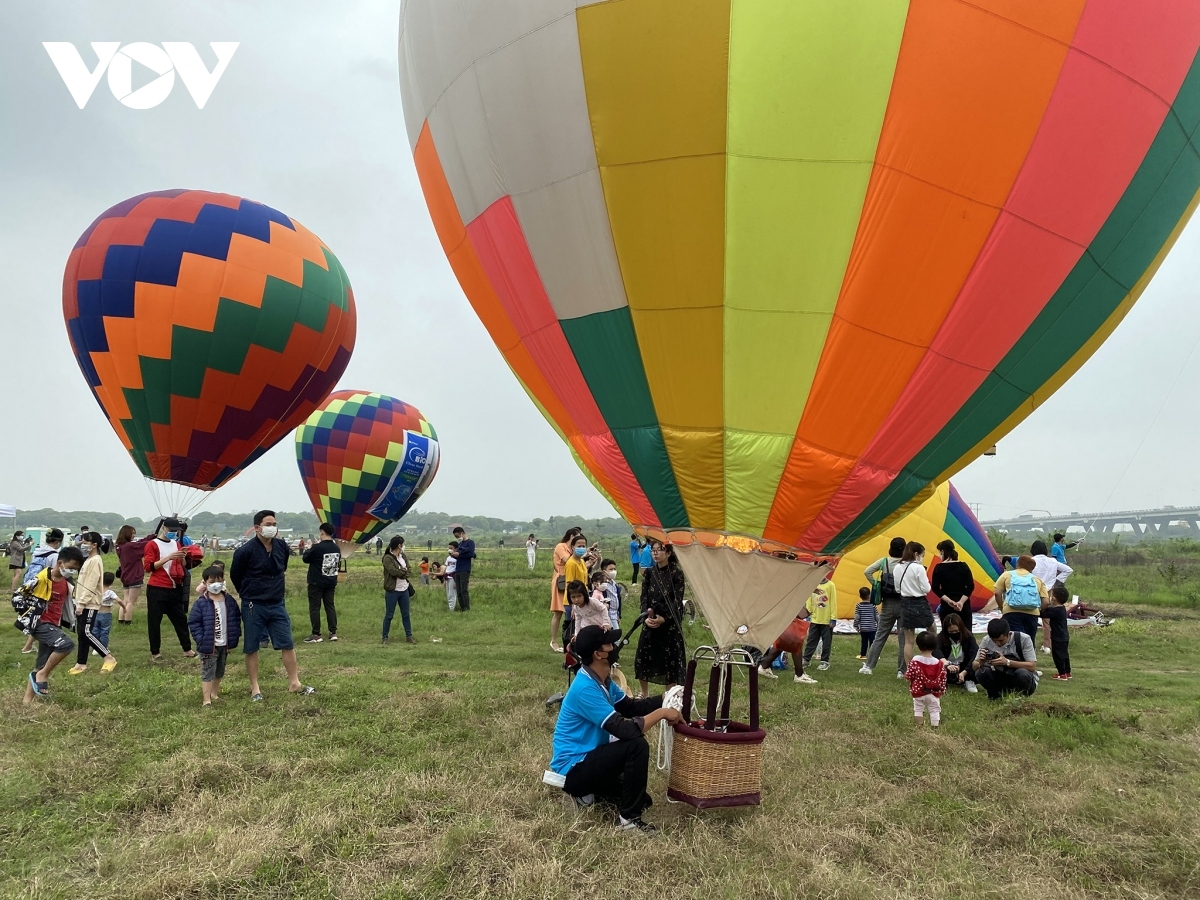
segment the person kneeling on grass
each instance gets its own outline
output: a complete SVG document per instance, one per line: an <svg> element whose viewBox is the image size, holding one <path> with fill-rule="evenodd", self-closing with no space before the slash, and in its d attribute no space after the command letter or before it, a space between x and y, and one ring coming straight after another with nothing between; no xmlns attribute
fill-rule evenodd
<svg viewBox="0 0 1200 900"><path fill-rule="evenodd" d="M203 592L192 607L188 619L189 630L201 659L202 706L210 707L213 700L219 699L220 684L225 672L228 648L237 646L241 636L241 614L235 598L225 592L224 568L213 565L203 571Z"/></svg>
<svg viewBox="0 0 1200 900"><path fill-rule="evenodd" d="M653 802L646 792L649 762L649 746L644 734L661 720L673 725L683 721L680 711L662 707L662 695L639 700L628 697L610 678L613 664L617 662L620 631L593 625L580 629L575 635L574 650L583 665L564 697L554 732L551 771L566 777L562 789L575 799L577 806L590 806L597 798L618 806L618 831L653 832L654 827L643 822L640 816Z"/></svg>
<svg viewBox="0 0 1200 900"><path fill-rule="evenodd" d="M945 661L948 685L965 687L966 691L973 693L977 692L972 663L980 650L970 629L958 613L951 613L942 620L942 629L937 638L937 642L933 652L934 656Z"/></svg>
<svg viewBox="0 0 1200 900"><path fill-rule="evenodd" d="M1036 670L1037 662L1033 641L1027 633L1014 631L1006 619L993 619L988 624L987 635L981 643L980 650L972 664L975 671L975 681L987 692L989 699L994 700L1007 693L1019 693L1029 696L1035 692L1038 684Z"/></svg>

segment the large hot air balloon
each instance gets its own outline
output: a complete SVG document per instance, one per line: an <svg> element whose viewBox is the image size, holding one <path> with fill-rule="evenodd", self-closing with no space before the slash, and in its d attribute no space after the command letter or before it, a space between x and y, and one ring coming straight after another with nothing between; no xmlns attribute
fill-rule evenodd
<svg viewBox="0 0 1200 900"><path fill-rule="evenodd" d="M295 441L297 465L317 516L334 527L334 536L347 554L351 545L363 543L409 511L435 477L440 459L440 446L433 427L416 408L388 395L343 389L334 393L297 429Z"/></svg>
<svg viewBox="0 0 1200 900"><path fill-rule="evenodd" d="M1002 571L1001 562L978 519L949 481L937 486L932 496L909 514L891 524L887 530L847 550L840 559L833 580L837 587L838 606L837 617L844 619L853 619L855 605L859 601L858 590L867 585L863 571L887 554L891 537L900 536L909 541L916 541L925 546L928 574L932 574L938 562L935 552L936 545L947 538L954 542L960 560L969 566L975 579L975 586L971 598L973 609L978 610L992 598L996 580ZM931 595L930 603L935 606L939 599Z"/></svg>
<svg viewBox="0 0 1200 900"><path fill-rule="evenodd" d="M219 488L301 423L328 395L349 362L355 339L356 315L350 283L339 261L320 239L295 221L266 205L230 195L188 189L146 193L121 202L100 215L75 243L64 273L63 309L72 348L90 388L139 470L151 483L161 513L181 513L204 497L202 492Z"/></svg>
<svg viewBox="0 0 1200 900"><path fill-rule="evenodd" d="M771 642L821 575L820 556L838 554L927 498L933 489L1012 429L1086 361L1136 300L1197 204L1200 161L1191 137L1200 123L1200 5L1190 0L1063 0L1056 2L921 0L765 3L752 0L464 0L406 0L399 25L400 82L409 140L433 223L460 284L514 373L622 514L645 531L671 534L719 646ZM756 551L796 548L792 563Z"/></svg>

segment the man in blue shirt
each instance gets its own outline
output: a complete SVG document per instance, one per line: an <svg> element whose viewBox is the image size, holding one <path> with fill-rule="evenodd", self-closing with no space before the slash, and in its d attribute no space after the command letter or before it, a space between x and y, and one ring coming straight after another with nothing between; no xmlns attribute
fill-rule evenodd
<svg viewBox="0 0 1200 900"><path fill-rule="evenodd" d="M1060 563L1066 565L1065 550L1072 549L1078 545L1079 541L1075 541L1068 543L1064 543L1066 536L1062 533L1055 533L1053 536L1053 541L1051 549L1051 556Z"/></svg>
<svg viewBox="0 0 1200 900"><path fill-rule="evenodd" d="M252 701L257 702L263 699L258 680L258 652L264 635L269 635L273 648L280 651L289 682L289 692L305 695L315 694L315 689L300 683L290 620L285 604L285 573L291 553L286 542L277 538L278 531L275 513L270 510L260 510L254 516L255 538L248 541L234 552L229 571L230 580L241 598L246 666Z"/></svg>
<svg viewBox="0 0 1200 900"><path fill-rule="evenodd" d="M636 534L631 534L631 540L629 546L629 554L633 572L632 583L637 585L640 566L641 556L641 543Z"/></svg>
<svg viewBox="0 0 1200 900"><path fill-rule="evenodd" d="M469 582L471 571L472 561L476 556L476 549L474 540L467 539L465 529L461 526L456 526L453 530L453 535L458 544L457 549L451 550L449 554L457 560L454 575L457 593L458 609L461 612L469 611Z"/></svg>
<svg viewBox="0 0 1200 900"><path fill-rule="evenodd" d="M654 832L640 817L653 802L646 792L650 750L644 734L662 719L673 725L683 721L680 711L662 707L662 695L642 700L631 699L610 679L611 667L617 660L620 631L589 625L575 635L574 649L582 664L562 703L555 728L550 769L566 778L562 789L584 806L598 798L614 804L619 808L618 830Z"/></svg>

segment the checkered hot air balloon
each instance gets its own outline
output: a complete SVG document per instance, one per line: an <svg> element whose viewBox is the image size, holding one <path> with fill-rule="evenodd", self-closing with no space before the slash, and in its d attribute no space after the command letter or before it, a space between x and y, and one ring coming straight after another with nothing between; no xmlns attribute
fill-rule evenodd
<svg viewBox="0 0 1200 900"><path fill-rule="evenodd" d="M298 468L312 504L321 521L333 524L335 541L360 545L408 512L436 476L441 454L435 429L416 408L385 394L346 390L334 392L296 431L295 445Z"/></svg>
<svg viewBox="0 0 1200 900"><path fill-rule="evenodd" d="M971 0L871 0L764 2L757 0L405 0L400 16L399 73L408 137L433 223L461 287L518 379L621 513L646 531L745 552L767 543L815 554L839 554L910 508L1017 425L1087 360L1138 298L1197 204L1200 164L1193 136L1200 125L1200 4L1192 0ZM761 583L685 548L680 557L721 645L770 641L789 620L820 573L791 588L764 570Z"/></svg>
<svg viewBox="0 0 1200 900"><path fill-rule="evenodd" d="M230 195L191 190L172 190L143 194L113 206L94 221L76 243L66 266L63 291L64 316L73 351L91 390L144 477L206 491L222 486L297 426L325 399L348 364L355 341L356 314L349 280L339 261L320 239L289 217L263 204Z"/></svg>

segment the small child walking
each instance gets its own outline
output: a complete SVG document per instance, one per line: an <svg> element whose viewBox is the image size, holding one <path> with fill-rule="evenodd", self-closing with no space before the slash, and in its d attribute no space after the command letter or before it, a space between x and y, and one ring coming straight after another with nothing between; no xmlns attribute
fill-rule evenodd
<svg viewBox="0 0 1200 900"><path fill-rule="evenodd" d="M193 605L188 617L188 627L201 660L202 707L211 707L213 701L219 699L220 685L225 672L228 649L237 647L241 637L241 614L236 600L225 591L224 569L211 564L203 573L204 591Z"/></svg>
<svg viewBox="0 0 1200 900"><path fill-rule="evenodd" d="M905 673L905 678L910 682L910 691L913 701L915 725L919 727L923 724L925 710L929 713L930 725L935 728L940 726L941 711L940 700L946 689L947 680L944 660L938 659L932 655L937 643L936 637L932 631L923 631L914 638L919 653L913 657Z"/></svg>
<svg viewBox="0 0 1200 900"><path fill-rule="evenodd" d="M860 660L866 660L868 650L876 636L878 617L877 609L872 600L872 589L864 586L859 589L860 602L855 606L854 621L854 626L860 635L860 653L856 658Z"/></svg>
<svg viewBox="0 0 1200 900"><path fill-rule="evenodd" d="M1069 652L1069 633L1068 612L1066 605L1069 600L1069 594L1064 585L1058 584L1049 590L1049 604L1041 610L1041 617L1049 623L1049 634L1052 658L1057 670L1052 679L1063 681L1070 680L1072 676Z"/></svg>

